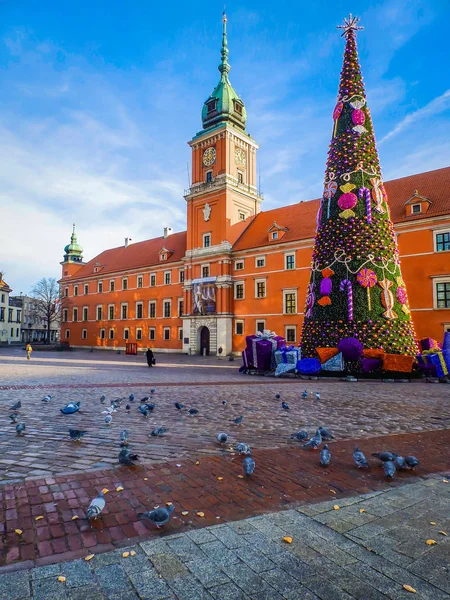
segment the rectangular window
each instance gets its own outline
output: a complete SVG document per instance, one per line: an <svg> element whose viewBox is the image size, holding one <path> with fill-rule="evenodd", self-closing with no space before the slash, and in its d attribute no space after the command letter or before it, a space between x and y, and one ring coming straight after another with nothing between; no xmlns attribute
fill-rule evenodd
<svg viewBox="0 0 450 600"><path fill-rule="evenodd" d="M79 321L78 320L78 308L74 308L73 311L73 315L72 320L75 322Z"/></svg>
<svg viewBox="0 0 450 600"><path fill-rule="evenodd" d="M102 293L103 291L103 282L99 281L98 284L98 293Z"/></svg>
<svg viewBox="0 0 450 600"><path fill-rule="evenodd" d="M136 318L138 319L142 319L143 317L143 304L141 303L137 303L136 306Z"/></svg>
<svg viewBox="0 0 450 600"><path fill-rule="evenodd" d="M166 318L170 318L171 316L171 301L164 301L164 317Z"/></svg>
<svg viewBox="0 0 450 600"><path fill-rule="evenodd" d="M70 337L70 331L71 330L67 329L65 331L65 339L69 339Z"/></svg>
<svg viewBox="0 0 450 600"><path fill-rule="evenodd" d="M285 335L286 341L292 343L292 342L296 342L296 327L294 326L287 326L289 327L285 327Z"/></svg>
<svg viewBox="0 0 450 600"><path fill-rule="evenodd" d="M285 255L285 269L287 270L291 270L295 269L295 255L293 254L287 254L289 255Z"/></svg>
<svg viewBox="0 0 450 600"><path fill-rule="evenodd" d="M68 309L63 309L63 322L67 322L68 320Z"/></svg>
<svg viewBox="0 0 450 600"><path fill-rule="evenodd" d="M19 328L16 328L16 337L20 336L19 335Z"/></svg>
<svg viewBox="0 0 450 600"><path fill-rule="evenodd" d="M243 184L244 180L243 179L243 174L242 172L238 172L238 182L239 184Z"/></svg>
<svg viewBox="0 0 450 600"><path fill-rule="evenodd" d="M278 231L273 231L271 235L271 239L274 240L278 239Z"/></svg>
<svg viewBox="0 0 450 600"><path fill-rule="evenodd" d="M102 320L103 316L102 310L102 306L97 306L97 320Z"/></svg>
<svg viewBox="0 0 450 600"><path fill-rule="evenodd" d="M265 257L257 257L255 263L256 264L256 268L261 268L265 267Z"/></svg>
<svg viewBox="0 0 450 600"><path fill-rule="evenodd" d="M130 329L126 328L124 330L123 336L124 340L128 340L129 338L129 330Z"/></svg>
<svg viewBox="0 0 450 600"><path fill-rule="evenodd" d="M436 251L439 252L446 251L450 250L450 232L442 232L444 233L440 233L436 234Z"/></svg>
<svg viewBox="0 0 450 600"><path fill-rule="evenodd" d="M84 293L86 296L89 292L89 288L88 284L85 284L84 287Z"/></svg>
<svg viewBox="0 0 450 600"><path fill-rule="evenodd" d="M244 221L245 221L246 217L245 213L241 212L238 213L239 220Z"/></svg>
<svg viewBox="0 0 450 600"><path fill-rule="evenodd" d="M109 339L112 340L113 340L115 336L114 329L110 329L109 332Z"/></svg>
<svg viewBox="0 0 450 600"><path fill-rule="evenodd" d="M143 278L142 276L138 276L137 279L137 288L142 288L143 286Z"/></svg>
<svg viewBox="0 0 450 600"><path fill-rule="evenodd" d="M244 297L244 283L235 283L235 299L243 299Z"/></svg>
<svg viewBox="0 0 450 600"><path fill-rule="evenodd" d="M9 309L8 312L8 321L9 323L13 321L13 309Z"/></svg>
<svg viewBox="0 0 450 600"><path fill-rule="evenodd" d="M3 322L4 322L5 318L5 308L3 307L1 308L0 309L0 321Z"/></svg>
<svg viewBox="0 0 450 600"><path fill-rule="evenodd" d="M149 304L149 318L156 318L156 301L150 301Z"/></svg>
<svg viewBox="0 0 450 600"><path fill-rule="evenodd" d="M209 266L202 266L202 277L205 278L209 277Z"/></svg>
<svg viewBox="0 0 450 600"><path fill-rule="evenodd" d="M244 261L242 260L235 262L235 270L243 270L244 268Z"/></svg>
<svg viewBox="0 0 450 600"><path fill-rule="evenodd" d="M151 274L150 277L150 285L151 287L155 287L156 285L156 274Z"/></svg>
<svg viewBox="0 0 450 600"><path fill-rule="evenodd" d="M115 280L110 280L110 291L115 291Z"/></svg>
<svg viewBox="0 0 450 600"><path fill-rule="evenodd" d="M137 328L136 331L136 340L138 341L142 340L142 330L141 328Z"/></svg>
<svg viewBox="0 0 450 600"><path fill-rule="evenodd" d="M184 301L181 299L179 299L178 302L178 317L182 317L184 312Z"/></svg>
<svg viewBox="0 0 450 600"><path fill-rule="evenodd" d="M106 336L106 332L104 328L100 329L100 339L103 340L104 340Z"/></svg>
<svg viewBox="0 0 450 600"><path fill-rule="evenodd" d="M183 327L179 327L178 330L178 338L180 341L183 340Z"/></svg>
<svg viewBox="0 0 450 600"><path fill-rule="evenodd" d="M109 320L113 320L114 318L114 305L109 305L108 310L108 316Z"/></svg>
<svg viewBox="0 0 450 600"><path fill-rule="evenodd" d="M78 285L74 286L74 296L78 296L78 286L76 286Z"/></svg>
<svg viewBox="0 0 450 600"><path fill-rule="evenodd" d="M446 282L442 282L436 283L436 290L437 308L450 308L450 281Z"/></svg>
<svg viewBox="0 0 450 600"><path fill-rule="evenodd" d="M128 288L128 282L127 278L123 278L122 281L122 290L127 290Z"/></svg>
<svg viewBox="0 0 450 600"><path fill-rule="evenodd" d="M256 321L256 331L259 332L263 332L265 329L265 321L263 320L259 321Z"/></svg>
<svg viewBox="0 0 450 600"><path fill-rule="evenodd" d="M10 337L14 337L14 329L15 328L11 327L10 332Z"/></svg>
<svg viewBox="0 0 450 600"><path fill-rule="evenodd" d="M420 203L412 205L412 213L415 214L421 213L421 204Z"/></svg>
<svg viewBox="0 0 450 600"><path fill-rule="evenodd" d="M206 248L211 246L211 235L209 234L203 234L203 247Z"/></svg>
<svg viewBox="0 0 450 600"><path fill-rule="evenodd" d="M170 285L171 283L171 273L172 272L168 271L164 273L164 277L165 285Z"/></svg>
<svg viewBox="0 0 450 600"><path fill-rule="evenodd" d="M265 298L266 296L266 284L265 280L263 281L256 281L256 285L255 294L256 298Z"/></svg>
<svg viewBox="0 0 450 600"><path fill-rule="evenodd" d="M243 335L244 333L244 321L240 321L235 321L235 334L238 335Z"/></svg>
<svg viewBox="0 0 450 600"><path fill-rule="evenodd" d="M68 297L68 287L65 287L64 290L64 296L67 297Z"/></svg>
<svg viewBox="0 0 450 600"><path fill-rule="evenodd" d="M149 330L149 339L154 341L156 336L155 335L155 329L154 327L150 327Z"/></svg>
<svg viewBox="0 0 450 600"><path fill-rule="evenodd" d="M121 307L121 318L123 319L127 319L128 317L128 305L126 304L122 304Z"/></svg>
<svg viewBox="0 0 450 600"><path fill-rule="evenodd" d="M83 321L87 321L88 319L88 307L83 307L82 318Z"/></svg>
<svg viewBox="0 0 450 600"><path fill-rule="evenodd" d="M87 329L82 329L82 339L87 339Z"/></svg>
<svg viewBox="0 0 450 600"><path fill-rule="evenodd" d="M294 292L285 292L284 295L284 313L288 314L292 314L296 313L296 293Z"/></svg>
<svg viewBox="0 0 450 600"><path fill-rule="evenodd" d="M170 329L169 327L165 327L163 331L163 335L165 341L170 340Z"/></svg>
<svg viewBox="0 0 450 600"><path fill-rule="evenodd" d="M211 183L213 178L213 174L212 171L207 171L206 174L206 181L207 183Z"/></svg>
<svg viewBox="0 0 450 600"><path fill-rule="evenodd" d="M179 270L179 282L182 283L184 282L185 278L185 274L184 270Z"/></svg>

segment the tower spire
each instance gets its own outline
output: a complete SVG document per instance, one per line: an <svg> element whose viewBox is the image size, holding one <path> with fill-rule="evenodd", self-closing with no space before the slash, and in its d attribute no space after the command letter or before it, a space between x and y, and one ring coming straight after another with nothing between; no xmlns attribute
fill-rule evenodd
<svg viewBox="0 0 450 600"><path fill-rule="evenodd" d="M227 33L226 29L227 19L225 10L224 9L222 18L223 26L222 38L221 57L221 62L218 68L222 76L222 79L227 78L228 73L232 69L228 63L228 52L229 54L227 43Z"/></svg>

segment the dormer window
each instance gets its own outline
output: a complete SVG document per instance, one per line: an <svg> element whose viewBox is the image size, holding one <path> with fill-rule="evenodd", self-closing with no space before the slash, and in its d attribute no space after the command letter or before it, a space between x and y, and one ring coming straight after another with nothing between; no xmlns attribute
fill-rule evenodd
<svg viewBox="0 0 450 600"><path fill-rule="evenodd" d="M268 240L271 241L281 240L284 236L288 230L288 228L279 225L274 221L273 225L268 229Z"/></svg>
<svg viewBox="0 0 450 600"><path fill-rule="evenodd" d="M217 100L215 99L212 100L207 102L207 113L209 114L213 112L216 108L216 106Z"/></svg>
<svg viewBox="0 0 450 600"><path fill-rule="evenodd" d="M277 240L278 238L278 231L273 231L271 235L271 239L273 240Z"/></svg>
<svg viewBox="0 0 450 600"><path fill-rule="evenodd" d="M411 216L415 215L424 214L428 211L432 203L429 199L419 193L418 190L414 190L413 195L405 203L406 212L406 216Z"/></svg>
<svg viewBox="0 0 450 600"><path fill-rule="evenodd" d="M163 252L160 256L160 260L163 261L167 260L166 259L166 254L164 253Z"/></svg>
<svg viewBox="0 0 450 600"><path fill-rule="evenodd" d="M243 113L243 105L239 102L235 100L234 102L234 106L235 112L242 116Z"/></svg>
<svg viewBox="0 0 450 600"><path fill-rule="evenodd" d="M420 203L416 204L413 204L411 208L411 210L412 214L417 214L422 212L421 205Z"/></svg>

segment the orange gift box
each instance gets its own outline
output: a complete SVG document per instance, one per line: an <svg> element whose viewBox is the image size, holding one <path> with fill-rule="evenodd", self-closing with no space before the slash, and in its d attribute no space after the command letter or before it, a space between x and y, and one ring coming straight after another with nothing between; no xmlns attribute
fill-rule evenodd
<svg viewBox="0 0 450 600"><path fill-rule="evenodd" d="M368 358L379 359L383 359L385 353L383 349L364 349L363 352L363 357Z"/></svg>
<svg viewBox="0 0 450 600"><path fill-rule="evenodd" d="M411 372L415 358L410 356L401 355L393 354L384 354L383 359L383 369L389 371L393 371L409 373Z"/></svg>
<svg viewBox="0 0 450 600"><path fill-rule="evenodd" d="M324 363L338 354L339 352L337 348L331 348L326 347L322 348L316 348L316 351L319 357L321 363Z"/></svg>

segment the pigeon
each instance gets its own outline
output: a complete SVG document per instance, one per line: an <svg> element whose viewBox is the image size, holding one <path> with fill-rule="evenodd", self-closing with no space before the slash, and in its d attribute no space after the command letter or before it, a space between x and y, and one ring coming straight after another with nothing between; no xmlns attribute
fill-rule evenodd
<svg viewBox="0 0 450 600"><path fill-rule="evenodd" d="M145 405L149 411L153 411L156 405L153 403L148 403Z"/></svg>
<svg viewBox="0 0 450 600"><path fill-rule="evenodd" d="M323 440L326 441L328 441L334 439L334 437L329 431L326 427L319 427L319 430Z"/></svg>
<svg viewBox="0 0 450 600"><path fill-rule="evenodd" d="M353 454L353 458L358 468L369 468L369 465L363 452L359 450L358 446L355 446Z"/></svg>
<svg viewBox="0 0 450 600"><path fill-rule="evenodd" d="M105 423L106 425L110 425L112 421L112 417L111 415L107 415L105 418Z"/></svg>
<svg viewBox="0 0 450 600"><path fill-rule="evenodd" d="M133 466L135 461L139 460L138 455L131 453L129 449L125 447L120 451L119 456L119 463L122 465L129 466Z"/></svg>
<svg viewBox="0 0 450 600"><path fill-rule="evenodd" d="M419 461L416 457L412 456L406 456L405 459L406 464L412 469L413 469L420 464Z"/></svg>
<svg viewBox="0 0 450 600"><path fill-rule="evenodd" d="M200 411L196 410L198 409L192 408L190 409L188 410L190 411L188 411L190 415L195 415Z"/></svg>
<svg viewBox="0 0 450 600"><path fill-rule="evenodd" d="M46 395L42 400L42 401L48 403L49 401L50 403L52 399L51 395Z"/></svg>
<svg viewBox="0 0 450 600"><path fill-rule="evenodd" d="M326 443L320 453L320 463L322 467L326 467L329 466L331 459L331 453L328 448L329 447Z"/></svg>
<svg viewBox="0 0 450 600"><path fill-rule="evenodd" d="M243 422L244 416L239 416L241 417L238 417L234 419L230 420L230 421L235 423L235 424L239 425Z"/></svg>
<svg viewBox="0 0 450 600"><path fill-rule="evenodd" d="M154 394L156 390L154 389L156 388L152 388L150 391L151 396L153 394Z"/></svg>
<svg viewBox="0 0 450 600"><path fill-rule="evenodd" d="M150 398L149 396L146 396L144 397L140 400L141 404L145 404Z"/></svg>
<svg viewBox="0 0 450 600"><path fill-rule="evenodd" d="M129 400L132 401L134 401L135 396L134 395L132 392L129 396Z"/></svg>
<svg viewBox="0 0 450 600"><path fill-rule="evenodd" d="M254 473L255 467L255 462L251 454L250 454L243 459L242 467L243 466L244 475L248 477L249 476Z"/></svg>
<svg viewBox="0 0 450 600"><path fill-rule="evenodd" d="M126 409L128 412L131 408L130 404L127 404L125 408L126 408Z"/></svg>
<svg viewBox="0 0 450 600"><path fill-rule="evenodd" d="M222 404L223 406L227 406L227 400L222 400Z"/></svg>
<svg viewBox="0 0 450 600"><path fill-rule="evenodd" d="M100 492L96 498L92 500L87 510L87 517L89 520L98 518L98 517L103 510L105 506L104 492Z"/></svg>
<svg viewBox="0 0 450 600"><path fill-rule="evenodd" d="M14 411L18 411L21 407L21 402L20 400L12 406L11 405L10 410Z"/></svg>
<svg viewBox="0 0 450 600"><path fill-rule="evenodd" d="M276 395L275 393L275 398L278 399L282 398L281 397L281 396L278 392Z"/></svg>
<svg viewBox="0 0 450 600"><path fill-rule="evenodd" d="M224 444L226 443L228 439L228 435L226 433L222 432L217 435L217 441L222 444Z"/></svg>
<svg viewBox="0 0 450 600"><path fill-rule="evenodd" d="M76 403L72 402L68 404L63 408L59 410L64 414L72 414L76 412L80 409L80 402Z"/></svg>
<svg viewBox="0 0 450 600"><path fill-rule="evenodd" d="M305 430L299 430L299 431L291 435L291 439L295 439L299 441L305 441L309 439L309 435L307 431Z"/></svg>
<svg viewBox="0 0 450 600"><path fill-rule="evenodd" d="M127 446L128 444L128 431L125 429L121 431L120 436L120 446Z"/></svg>
<svg viewBox="0 0 450 600"><path fill-rule="evenodd" d="M389 460L384 462L383 463L383 468L385 476L389 478L393 478L394 474L395 474L396 468L393 462Z"/></svg>
<svg viewBox="0 0 450 600"><path fill-rule="evenodd" d="M308 397L308 393L306 389L305 391L303 391L301 396L302 396L303 399L306 399Z"/></svg>
<svg viewBox="0 0 450 600"><path fill-rule="evenodd" d="M251 450L249 445L244 443L238 443L235 447L235 451L239 453L239 454L243 454L247 455L251 453Z"/></svg>
<svg viewBox="0 0 450 600"><path fill-rule="evenodd" d="M150 435L154 437L162 436L164 433L168 431L168 429L161 426L157 426L159 427L154 428Z"/></svg>
<svg viewBox="0 0 450 600"><path fill-rule="evenodd" d="M17 419L19 415L17 412L15 412L9 415L10 420L11 418L11 423L13 424L17 423Z"/></svg>
<svg viewBox="0 0 450 600"><path fill-rule="evenodd" d="M175 406L177 410L181 410L184 406L182 403L176 402L175 401Z"/></svg>
<svg viewBox="0 0 450 600"><path fill-rule="evenodd" d="M108 415L118 411L112 406L107 408L103 411L102 410L102 414L108 414Z"/></svg>
<svg viewBox="0 0 450 600"><path fill-rule="evenodd" d="M303 445L303 448L311 448L315 450L319 447L322 442L322 439L321 434L319 430L317 430L314 436L310 438L310 439L307 443Z"/></svg>
<svg viewBox="0 0 450 600"><path fill-rule="evenodd" d="M397 454L386 451L382 451L382 452L371 453L373 457L377 458L383 462L389 461L393 461L398 455Z"/></svg>
<svg viewBox="0 0 450 600"><path fill-rule="evenodd" d="M149 410L146 404L139 406L139 411L144 415L142 416L147 417L150 411Z"/></svg>
<svg viewBox="0 0 450 600"><path fill-rule="evenodd" d="M153 523L159 528L163 526L168 523L175 508L173 504L166 507L161 507L151 511L147 511L142 513L137 514L138 518L144 519L148 520Z"/></svg>
<svg viewBox="0 0 450 600"><path fill-rule="evenodd" d="M282 401L281 405L284 410L289 410L289 406L286 402Z"/></svg>
<svg viewBox="0 0 450 600"><path fill-rule="evenodd" d="M402 456L398 456L396 455L393 461L393 463L396 469L400 470L404 470L408 468L405 460Z"/></svg>
<svg viewBox="0 0 450 600"><path fill-rule="evenodd" d="M17 435L22 436L25 430L25 425L24 423L20 423L16 425L16 429Z"/></svg>
<svg viewBox="0 0 450 600"><path fill-rule="evenodd" d="M100 398L100 402L103 404L104 403L106 399L105 395L102 395Z"/></svg>
<svg viewBox="0 0 450 600"><path fill-rule="evenodd" d="M87 431L83 431L76 429L69 429L69 431L70 439L76 441L80 441L83 436L87 434Z"/></svg>
<svg viewBox="0 0 450 600"><path fill-rule="evenodd" d="M321 398L320 393L318 392L316 392L315 395L316 400L320 400Z"/></svg>

